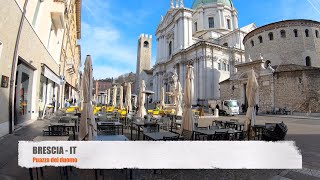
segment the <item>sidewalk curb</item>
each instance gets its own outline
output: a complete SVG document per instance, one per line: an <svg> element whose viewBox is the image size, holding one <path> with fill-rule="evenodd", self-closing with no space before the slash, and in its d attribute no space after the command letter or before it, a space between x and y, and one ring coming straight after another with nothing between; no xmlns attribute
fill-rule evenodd
<svg viewBox="0 0 320 180"><path fill-rule="evenodd" d="M263 115L259 115L257 116L267 117L271 117L286 118L301 119L315 120L319 120L320 122L320 117L314 117L298 116L282 115L271 115L261 114Z"/></svg>

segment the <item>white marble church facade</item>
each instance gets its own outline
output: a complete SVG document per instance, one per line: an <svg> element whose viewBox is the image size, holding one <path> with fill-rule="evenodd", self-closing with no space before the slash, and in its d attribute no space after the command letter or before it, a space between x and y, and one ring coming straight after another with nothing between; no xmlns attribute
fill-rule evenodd
<svg viewBox="0 0 320 180"><path fill-rule="evenodd" d="M245 35L257 27L253 24L248 25L242 28L238 28L238 19L237 12L230 0L195 0L191 8L184 7L183 0L171 0L169 9L164 17L162 17L156 31L157 51L156 63L151 70L152 72L146 83L152 88L155 93L153 98L153 102L160 101L160 97L161 87L164 87L167 92L171 91L173 83L172 75L176 73L183 88L186 74L186 65L191 64L194 66L194 72L195 76L194 83L195 86L193 104L201 104L206 101L211 100L216 100L220 98L219 82L223 81L229 78L231 74L236 73L235 64L245 62L244 46L242 42ZM166 98L167 103L170 103L169 98Z"/></svg>

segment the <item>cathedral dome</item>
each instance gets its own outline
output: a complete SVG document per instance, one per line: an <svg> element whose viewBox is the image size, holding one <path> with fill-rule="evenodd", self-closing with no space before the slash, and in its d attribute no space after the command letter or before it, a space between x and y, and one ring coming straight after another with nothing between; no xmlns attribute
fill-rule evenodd
<svg viewBox="0 0 320 180"><path fill-rule="evenodd" d="M230 0L194 0L193 4L192 5L192 9L196 9L197 8L201 5L203 4L204 5L212 3L221 3L227 6L232 7L233 7L232 1Z"/></svg>

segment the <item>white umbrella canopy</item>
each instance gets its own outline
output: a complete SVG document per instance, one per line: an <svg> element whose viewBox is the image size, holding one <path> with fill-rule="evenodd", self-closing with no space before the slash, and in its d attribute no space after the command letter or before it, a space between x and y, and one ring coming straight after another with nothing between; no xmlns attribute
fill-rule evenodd
<svg viewBox="0 0 320 180"><path fill-rule="evenodd" d="M127 83L127 87L126 98L126 108L128 112L130 112L132 108L131 97L131 83Z"/></svg>
<svg viewBox="0 0 320 180"><path fill-rule="evenodd" d="M113 88L113 92L112 101L112 106L115 107L117 106L117 101L116 103L117 95L117 88L114 84Z"/></svg>
<svg viewBox="0 0 320 180"><path fill-rule="evenodd" d="M119 109L123 109L124 108L123 101L123 86L120 86L120 94L119 105Z"/></svg>
<svg viewBox="0 0 320 180"><path fill-rule="evenodd" d="M108 89L107 92L107 105L111 104L110 103L110 99L111 101L110 97L111 99L111 89Z"/></svg>
<svg viewBox="0 0 320 180"><path fill-rule="evenodd" d="M194 122L194 118L192 110L192 101L194 93L194 77L193 68L191 65L187 65L187 72L185 81L184 92L184 107L182 119L182 124L181 128L180 133L182 133L183 129L191 131L193 131Z"/></svg>
<svg viewBox="0 0 320 180"><path fill-rule="evenodd" d="M108 90L106 90L106 93L104 95L104 104L108 104Z"/></svg>
<svg viewBox="0 0 320 180"><path fill-rule="evenodd" d="M140 98L139 103L138 114L137 112L138 117L139 117L143 118L147 113L144 105L145 103L145 93L143 93L145 90L146 89L145 82L146 81L142 80L140 89L139 98Z"/></svg>
<svg viewBox="0 0 320 180"><path fill-rule="evenodd" d="M160 99L161 97L160 104L161 108L164 109L165 107L165 92L164 87L161 87L161 94L159 95L161 95Z"/></svg>
<svg viewBox="0 0 320 180"><path fill-rule="evenodd" d="M255 125L256 117L255 111L254 108L256 104L256 95L258 87L259 87L258 84L255 74L254 70L252 69L250 72L249 76L246 90L246 94L248 102L248 107L246 115L246 119L245 123L246 125L246 129L247 131L250 125L253 126Z"/></svg>
<svg viewBox="0 0 320 180"><path fill-rule="evenodd" d="M84 70L82 86L83 90L83 107L81 115L80 125L79 134L79 140L92 140L94 136L97 136L97 127L94 116L93 112L92 101L92 88L93 90L92 74L93 70L92 69L92 63L91 56L88 55L86 58Z"/></svg>
<svg viewBox="0 0 320 180"><path fill-rule="evenodd" d="M179 82L177 83L176 92L176 96L175 94L176 100L176 115L178 116L182 116L182 106L181 108L182 104L182 94L181 83Z"/></svg>

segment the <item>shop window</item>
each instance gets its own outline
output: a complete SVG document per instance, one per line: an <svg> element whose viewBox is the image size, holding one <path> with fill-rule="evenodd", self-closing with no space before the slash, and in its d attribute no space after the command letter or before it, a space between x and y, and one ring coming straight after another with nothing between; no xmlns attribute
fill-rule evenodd
<svg viewBox="0 0 320 180"><path fill-rule="evenodd" d="M218 70L221 70L221 63L219 61L218 66Z"/></svg>

